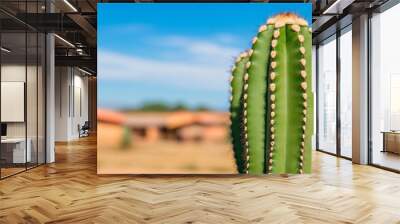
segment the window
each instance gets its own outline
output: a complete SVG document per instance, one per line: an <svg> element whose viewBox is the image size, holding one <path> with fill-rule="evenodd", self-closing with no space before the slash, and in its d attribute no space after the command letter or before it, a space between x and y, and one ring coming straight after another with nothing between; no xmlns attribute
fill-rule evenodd
<svg viewBox="0 0 400 224"><path fill-rule="evenodd" d="M398 57L398 52L400 52L400 45L396 36L397 32L391 28L396 27L400 17L400 5L397 5L379 14L374 15L371 20L372 37L371 50L372 69L371 74L371 96L370 100L371 108L370 120L371 120L370 130L372 143L371 158L373 164L396 170L400 170L400 105L399 101L400 91L400 69Z"/></svg>
<svg viewBox="0 0 400 224"><path fill-rule="evenodd" d="M318 134L317 132L318 140L318 149L324 151L332 153L336 153L336 72L336 43L335 36L334 36L319 46L318 51L318 106Z"/></svg>
<svg viewBox="0 0 400 224"><path fill-rule="evenodd" d="M340 154L345 157L352 158L352 35L351 26L342 31L340 38Z"/></svg>

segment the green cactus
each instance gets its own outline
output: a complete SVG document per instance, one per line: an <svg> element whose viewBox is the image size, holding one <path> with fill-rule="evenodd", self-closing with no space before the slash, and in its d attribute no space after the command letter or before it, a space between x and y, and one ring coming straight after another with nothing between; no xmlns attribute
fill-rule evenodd
<svg viewBox="0 0 400 224"><path fill-rule="evenodd" d="M291 13L283 13L268 20L267 24L260 27L258 34L253 40L253 44L248 53L245 72L241 67L244 59L237 61L232 75L231 124L235 155L239 173L261 174L266 173L311 173L311 145L313 130L313 94L311 88L311 31L306 21ZM243 82L238 81L243 75ZM236 113L242 113L241 117ZM241 100L237 98L241 95Z"/></svg>
<svg viewBox="0 0 400 224"><path fill-rule="evenodd" d="M231 104L230 108L231 116L231 132L232 142L234 149L234 153L238 171L241 173L245 172L245 164L244 151L245 147L243 145L243 127L242 123L243 115L243 106L242 101L243 85L244 81L243 78L246 71L245 67L249 59L247 52L244 52L238 57L235 64L232 69L231 84Z"/></svg>

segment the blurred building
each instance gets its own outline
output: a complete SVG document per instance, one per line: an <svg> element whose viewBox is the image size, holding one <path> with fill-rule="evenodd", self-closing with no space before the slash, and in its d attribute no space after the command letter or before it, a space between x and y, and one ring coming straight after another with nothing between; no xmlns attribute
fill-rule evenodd
<svg viewBox="0 0 400 224"><path fill-rule="evenodd" d="M98 109L97 116L98 121L97 126L98 126L97 137L97 144L103 147L113 147L121 145L122 140L126 121L127 121L127 117L122 113L109 110L102 109Z"/></svg>
<svg viewBox="0 0 400 224"><path fill-rule="evenodd" d="M137 139L137 138L149 141L152 141L160 139L170 139L182 141L224 141L227 139L229 120L229 114L222 112L199 112L179 111L177 112L135 112L127 114L127 119L126 126L130 128Z"/></svg>

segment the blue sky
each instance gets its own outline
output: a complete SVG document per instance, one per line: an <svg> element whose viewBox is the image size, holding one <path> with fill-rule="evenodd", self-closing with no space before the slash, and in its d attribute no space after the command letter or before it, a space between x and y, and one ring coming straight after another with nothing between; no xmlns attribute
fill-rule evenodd
<svg viewBox="0 0 400 224"><path fill-rule="evenodd" d="M149 101L164 101L168 103L184 103L193 107L201 105L218 110L227 110L229 106L229 72L234 60L239 53L248 48L260 25L264 24L267 18L281 12L293 12L303 17L311 24L311 4L293 3L234 3L206 4L202 3L178 4L160 4L98 3L98 62L99 106L114 109L135 107Z"/></svg>

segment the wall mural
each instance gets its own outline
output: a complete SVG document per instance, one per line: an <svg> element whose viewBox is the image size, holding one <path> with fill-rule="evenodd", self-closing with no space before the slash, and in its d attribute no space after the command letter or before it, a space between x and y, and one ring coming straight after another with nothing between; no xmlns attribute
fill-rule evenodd
<svg viewBox="0 0 400 224"><path fill-rule="evenodd" d="M191 3L169 4L116 4L98 3L98 107L97 174L284 174L311 173L311 140L313 133L313 96L311 78L311 32L308 25L311 21L311 3L289 3L201 4Z"/></svg>

